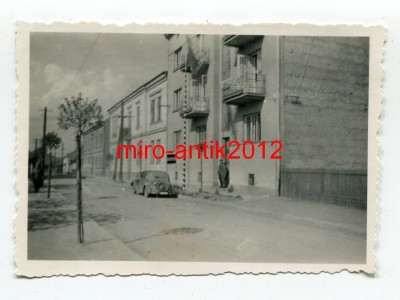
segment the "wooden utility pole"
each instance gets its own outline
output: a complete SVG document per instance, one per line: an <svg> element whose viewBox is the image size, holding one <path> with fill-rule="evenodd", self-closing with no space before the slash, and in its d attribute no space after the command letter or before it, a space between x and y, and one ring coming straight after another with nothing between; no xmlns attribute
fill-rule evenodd
<svg viewBox="0 0 400 300"><path fill-rule="evenodd" d="M121 117L119 134L118 143L120 145L122 145L124 140L124 118L131 117L129 116L124 117L124 104L122 101L121 106L121 115L117 117ZM113 179L116 180L116 176L118 163L118 153L116 153L115 156L114 170ZM122 156L120 160L119 180L122 181L123 181L123 161ZM117 150L118 152L118 147Z"/></svg>
<svg viewBox="0 0 400 300"><path fill-rule="evenodd" d="M200 185L201 183L200 187L200 191L202 194L203 190L203 144L200 144L200 156L201 154L200 168L201 180Z"/></svg>
<svg viewBox="0 0 400 300"><path fill-rule="evenodd" d="M41 184L42 187L43 185L44 178L45 172L45 165L46 147L45 138L46 134L47 116L47 107L45 107L44 110L44 118L43 129L42 146L42 164L43 162L42 171L42 176L43 180Z"/></svg>
<svg viewBox="0 0 400 300"><path fill-rule="evenodd" d="M63 162L64 154L64 143L62 143L62 147L61 149L62 153L61 158L61 173L64 174L64 160Z"/></svg>
<svg viewBox="0 0 400 300"><path fill-rule="evenodd" d="M51 147L50 149L49 147L49 163L48 180L48 191L47 198L50 198L51 182L52 163Z"/></svg>
<svg viewBox="0 0 400 300"><path fill-rule="evenodd" d="M124 144L123 143L124 133L124 102L122 102L121 107L121 115L120 132L120 145ZM123 181L123 163L124 159L122 157L120 160L119 181Z"/></svg>
<svg viewBox="0 0 400 300"><path fill-rule="evenodd" d="M77 147L77 195L78 217L78 232L79 242L83 244L84 238L83 215L82 208L82 185L81 164L81 135L79 132L76 137Z"/></svg>

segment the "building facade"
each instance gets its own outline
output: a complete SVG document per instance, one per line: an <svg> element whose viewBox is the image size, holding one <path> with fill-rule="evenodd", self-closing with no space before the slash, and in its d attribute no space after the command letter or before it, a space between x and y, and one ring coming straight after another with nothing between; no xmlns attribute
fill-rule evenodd
<svg viewBox="0 0 400 300"><path fill-rule="evenodd" d="M165 70L138 88L126 97L122 99L109 109L110 127L110 133L108 155L110 157L109 164L110 176L116 179L123 180L132 180L137 174L143 170L166 170L166 158L160 159L156 159L151 155L147 158L139 158L139 151L140 145L155 145L159 144L165 146L167 143L167 117L168 113L167 92L167 79L168 75ZM133 157L132 147L129 151L127 160L126 158L125 148L120 154L122 159L118 159L118 144L133 145L136 147L136 158Z"/></svg>
<svg viewBox="0 0 400 300"><path fill-rule="evenodd" d="M106 120L100 124L89 129L83 133L82 140L82 172L83 176L106 176L108 172L108 159L107 155L108 151L105 153L105 148L107 144L108 139L108 130L109 122L110 121Z"/></svg>
<svg viewBox="0 0 400 300"><path fill-rule="evenodd" d="M116 179L131 180L141 170L167 170L172 181L187 190L213 189L219 185L218 174L218 159L197 158L198 147L192 152L194 156L189 158L191 146L201 145L205 141L226 145L225 155L232 154L237 146L252 143L255 149L253 158L226 159L229 170L229 184L240 193L249 193L277 195L299 199L315 200L362 208L366 207L367 189L368 102L369 38L337 37L315 37L236 35L205 35L165 34L168 45L168 69L148 81L109 109L109 145L105 146L108 174ZM160 144L167 150L175 150L177 145L186 145L186 159L179 159L170 163L165 160L132 158L131 152L128 159L118 159L118 144L134 145L139 149L140 143L153 145ZM88 164L87 172L91 173L92 164ZM270 157L275 151L275 159ZM228 146L231 141L236 144Z"/></svg>
<svg viewBox="0 0 400 300"><path fill-rule="evenodd" d="M249 140L256 142L262 140L271 141L277 139L282 141L281 160L259 159L230 161L231 184L247 189L264 191L289 197L323 201L356 207L365 208L367 195L368 98L369 43L368 38L336 37L289 37L228 35L223 37L222 56L222 76L223 102L228 105L229 114L226 119L230 125L221 128L231 130L224 132L224 136L240 141Z"/></svg>
<svg viewBox="0 0 400 300"><path fill-rule="evenodd" d="M254 158L227 159L230 172L229 182L238 192L277 195L323 201L364 208L366 203L367 176L368 64L368 38L336 37L305 37L242 35L228 35L222 36L169 34L165 36L168 41L168 149L174 149L177 144L191 145L200 144L205 140L224 145L236 140L240 145L251 141L255 147ZM202 187L218 187L218 159L201 160L194 157L166 165L172 180L190 190ZM282 159L270 159L275 150ZM235 146L227 147L226 154L233 153ZM261 157L264 150L260 144L265 141L265 158Z"/></svg>
<svg viewBox="0 0 400 300"><path fill-rule="evenodd" d="M77 163L77 150L75 150L71 152L64 156L63 161L63 174L66 175L74 176L76 175Z"/></svg>
<svg viewBox="0 0 400 300"><path fill-rule="evenodd" d="M202 144L206 140L220 140L220 107L221 103L220 74L220 37L212 35L193 35L171 34L165 36L168 41L168 107L168 149L175 149L176 145L183 144L188 150L186 156L189 157L189 146ZM172 181L188 189L198 190L201 186L208 187L217 186L218 182L217 170L219 161L208 159L199 159L196 155L198 150L193 150L194 156L190 159L177 160L175 164L168 164L167 169Z"/></svg>

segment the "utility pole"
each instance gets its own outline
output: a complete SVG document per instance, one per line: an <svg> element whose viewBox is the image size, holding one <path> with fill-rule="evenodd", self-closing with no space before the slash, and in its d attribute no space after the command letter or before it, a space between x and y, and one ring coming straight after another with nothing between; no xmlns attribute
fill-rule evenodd
<svg viewBox="0 0 400 300"><path fill-rule="evenodd" d="M54 153L54 162L55 172L53 173L57 174L58 170L56 169L58 169L57 158L57 148L55 148Z"/></svg>
<svg viewBox="0 0 400 300"><path fill-rule="evenodd" d="M53 149L49 148L49 162L48 179L48 191L47 198L50 198L51 186L51 175L52 169L51 171L52 165L52 155L51 150Z"/></svg>
<svg viewBox="0 0 400 300"><path fill-rule="evenodd" d="M44 110L44 118L43 129L42 146L42 155L43 169L44 171L45 162L46 150L45 139L46 133L47 115L47 107L45 107Z"/></svg>
<svg viewBox="0 0 400 300"><path fill-rule="evenodd" d="M122 100L121 109L121 115L120 132L120 145L124 144L123 143L124 133L124 103ZM119 179L121 181L123 181L123 158L121 158L120 161Z"/></svg>
<svg viewBox="0 0 400 300"><path fill-rule="evenodd" d="M61 149L62 153L61 158L61 164L62 168L61 173L64 174L64 164L63 160L64 156L64 143L62 143L62 147Z"/></svg>
<svg viewBox="0 0 400 300"><path fill-rule="evenodd" d="M121 115L116 117L118 117L121 118L120 125L119 135L118 142L119 145L122 145L124 140L124 118L131 118L131 116L124 116L124 104L122 101L121 106ZM123 179L123 158L121 157L120 161L119 180L122 181ZM116 152L115 159L114 170L113 179L116 180L117 167L118 163L118 156ZM117 150L118 152L118 147Z"/></svg>
<svg viewBox="0 0 400 300"><path fill-rule="evenodd" d="M37 150L37 140L39 139L35 138L35 154Z"/></svg>
<svg viewBox="0 0 400 300"><path fill-rule="evenodd" d="M42 147L42 167L40 171L39 170L40 177L40 185L38 186L42 187L44 185L45 169L45 165L46 149L45 138L46 134L47 116L47 107L45 107L44 110L44 119L43 128Z"/></svg>
<svg viewBox="0 0 400 300"><path fill-rule="evenodd" d="M203 190L203 144L200 144L200 152L201 156L200 167L201 180L200 191L202 194Z"/></svg>

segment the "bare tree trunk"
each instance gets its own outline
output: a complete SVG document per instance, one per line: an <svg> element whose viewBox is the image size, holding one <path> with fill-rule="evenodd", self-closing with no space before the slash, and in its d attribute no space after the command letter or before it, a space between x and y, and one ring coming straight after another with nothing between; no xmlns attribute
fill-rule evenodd
<svg viewBox="0 0 400 300"><path fill-rule="evenodd" d="M50 198L51 188L51 177L52 173L51 175L52 169L52 164L51 160L52 162L51 152L51 148L48 150L50 150L49 157L49 163L48 180L48 192L47 197Z"/></svg>
<svg viewBox="0 0 400 300"><path fill-rule="evenodd" d="M84 231L83 222L82 201L82 183L81 162L81 137L79 134L76 136L77 148L77 196L78 218L78 234L79 242L82 243L84 242Z"/></svg>

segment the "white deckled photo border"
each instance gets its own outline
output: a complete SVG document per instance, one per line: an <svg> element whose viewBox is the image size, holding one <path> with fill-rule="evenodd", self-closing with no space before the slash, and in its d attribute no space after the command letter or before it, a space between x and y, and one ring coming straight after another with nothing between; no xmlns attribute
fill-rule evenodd
<svg viewBox="0 0 400 300"><path fill-rule="evenodd" d="M59 275L66 275L70 276L103 274L108 276L119 275L123 276L148 274L165 276L170 275L202 275L232 273L237 274L246 274L309 273L316 274L322 272L333 273L341 271L375 273L377 264L375 254L379 181L379 143L378 138L379 120L382 109L382 86L384 71L381 63L383 59L386 30L383 26L339 25L285 24L252 24L239 26L227 25L199 25L148 24L144 25L132 24L121 26L96 23L53 23L49 24L18 22L16 40L18 88L17 95L17 140L16 157L17 185L18 196L17 203L17 214L15 220L15 234L16 246L15 251L16 275L24 277L45 277ZM234 33L281 36L356 36L370 38L369 74L368 136L367 199L367 252L365 264L312 264L214 262L167 262L145 261L76 261L28 260L28 167L29 131L29 94L30 36L31 32L80 32L91 33L95 32L114 33L165 33L169 32L193 34L197 33L212 34L230 34Z"/></svg>

